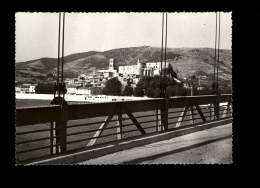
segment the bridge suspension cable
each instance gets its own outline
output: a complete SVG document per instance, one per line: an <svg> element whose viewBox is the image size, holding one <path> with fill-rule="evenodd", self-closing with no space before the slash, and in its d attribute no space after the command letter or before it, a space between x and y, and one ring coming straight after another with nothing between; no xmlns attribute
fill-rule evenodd
<svg viewBox="0 0 260 188"><path fill-rule="evenodd" d="M164 19L164 14L163 12L162 19L162 39L161 56L161 65L160 78L161 82L159 83L161 83L160 90L161 97L164 98L166 93L166 87L165 83L166 75L167 74L166 71L166 56L167 50L166 51L167 47L167 11L165 14L165 22ZM165 50L163 49L164 43L163 44L164 38L164 21L165 23ZM163 68L163 54L165 57L164 57L165 62L164 71ZM161 77L164 75L164 78Z"/></svg>
<svg viewBox="0 0 260 188"><path fill-rule="evenodd" d="M60 42L61 34L61 13L59 13L58 31L58 59L57 72L57 80L55 85L54 94L54 98L55 100L55 95L58 94L58 99L62 98L61 97L61 91L64 99L65 91L65 85L63 81L63 76L64 58L64 42L65 24L65 13L63 13L63 18L62 27L63 25L62 32L62 57L60 57L60 50L61 46ZM60 71L60 67L61 65L61 69Z"/></svg>
<svg viewBox="0 0 260 188"><path fill-rule="evenodd" d="M216 14L216 24L215 39L215 50L214 65L214 69L213 84L213 91L215 95L216 88L216 84L215 71L216 61L216 57L217 51L216 53L217 47L217 11Z"/></svg>
<svg viewBox="0 0 260 188"><path fill-rule="evenodd" d="M59 81L59 68L60 64L59 66L60 54L60 27L61 13L59 13L59 20L58 35L58 59L57 74L57 82L56 82L58 85Z"/></svg>
<svg viewBox="0 0 260 188"><path fill-rule="evenodd" d="M164 98L166 94L166 83L165 85L166 79L166 60L167 46L167 11L166 13L166 22L165 26L166 24L165 28L166 26L165 31L166 29L165 34L165 59L164 74Z"/></svg>
<svg viewBox="0 0 260 188"><path fill-rule="evenodd" d="M164 12L162 15L162 39L161 54L161 64L160 79L160 94L161 96L159 97L163 97L163 84L162 81L163 83L162 76L162 72L163 68L162 70L163 56L163 41L164 27Z"/></svg>
<svg viewBox="0 0 260 188"><path fill-rule="evenodd" d="M219 89L218 83L219 79L218 78L219 60L220 41L220 13L219 11L219 15L218 17L218 12L216 12L216 23L215 40L215 50L214 65L214 69L213 86L213 90L214 94L217 94L218 96L218 87ZM218 44L218 48L217 46ZM216 75L217 73L217 77Z"/></svg>
<svg viewBox="0 0 260 188"><path fill-rule="evenodd" d="M64 60L64 40L65 26L65 13L63 13L63 30L62 45L62 66L61 81L62 85L63 83L63 74Z"/></svg>
<svg viewBox="0 0 260 188"><path fill-rule="evenodd" d="M218 83L219 79L218 81L218 76L219 62L219 58L220 44L220 11L219 14L219 33L218 37L219 35L218 40L218 55L217 68L217 96L218 94L218 89L219 87Z"/></svg>

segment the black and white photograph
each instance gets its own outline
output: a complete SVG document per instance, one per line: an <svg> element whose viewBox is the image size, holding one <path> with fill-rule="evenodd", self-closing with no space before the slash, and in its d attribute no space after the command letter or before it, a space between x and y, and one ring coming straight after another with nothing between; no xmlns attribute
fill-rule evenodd
<svg viewBox="0 0 260 188"><path fill-rule="evenodd" d="M233 164L233 139L232 124L233 120L232 85L232 12L207 12L84 12L15 12L15 126L15 151L16 165L104 165L201 164Z"/></svg>

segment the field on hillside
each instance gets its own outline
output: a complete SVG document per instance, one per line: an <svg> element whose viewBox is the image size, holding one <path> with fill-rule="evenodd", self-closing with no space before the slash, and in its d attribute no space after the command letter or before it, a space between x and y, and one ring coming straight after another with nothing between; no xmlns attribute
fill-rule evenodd
<svg viewBox="0 0 260 188"><path fill-rule="evenodd" d="M33 139L47 138L47 139L16 145L16 150L18 151L36 148L41 147L47 147L47 148L35 151L23 153L16 156L19 160L25 160L31 158L43 156L50 154L50 150L48 147L50 143L50 130L49 132L50 124L48 123L44 124L40 124L27 126L17 127L16 129L16 133L20 133L28 131L41 130L45 129L47 130L38 133L26 134L17 135L16 142L21 142ZM67 128L67 134L74 134L67 137L67 142L71 142L73 143L67 145L67 149L68 151L80 148L85 148L92 138L96 132L95 129L99 129L101 122L107 118L105 117L97 117L93 118L68 121ZM149 112L144 112L132 113L137 120L144 129L146 133L156 132L156 120L155 111L147 111ZM117 126L117 114L112 119L113 122L110 122L107 127L109 129L104 131L101 136L110 135L106 137L102 137L97 140L96 144L113 141L117 140L117 128L114 126ZM141 134L135 125L129 125L133 123L125 113L122 117L123 119L123 138L133 137ZM51 101L43 100L25 100L18 99L16 102L18 107L38 106L43 105L48 105ZM178 116L180 116L183 109L169 109L169 129L174 128L176 124L175 122L178 121ZM195 115L194 118L195 118L194 123L202 122L196 110L194 110ZM209 115L209 109L203 108L202 110L207 118L205 119L210 120ZM189 116L186 116L182 125L189 125ZM81 124L86 124L88 123L92 123L94 124L75 127L70 126ZM81 142L75 142L73 141L82 140ZM84 132L86 133L76 134L80 132ZM149 115L149 117L141 117ZM178 113L171 113L176 112Z"/></svg>

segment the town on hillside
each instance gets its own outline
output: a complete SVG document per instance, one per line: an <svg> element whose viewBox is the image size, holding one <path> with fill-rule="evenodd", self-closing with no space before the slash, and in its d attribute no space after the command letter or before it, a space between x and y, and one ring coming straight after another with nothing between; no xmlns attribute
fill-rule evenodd
<svg viewBox="0 0 260 188"><path fill-rule="evenodd" d="M87 95L97 95L102 94L102 90L104 89L106 82L112 78L117 77L121 83L124 90L124 86L130 86L134 89L142 76L152 77L156 75L160 75L161 69L161 62L155 62L141 63L138 58L138 62L134 65L120 66L117 68L115 68L115 59L113 58L109 60L109 68L106 70L102 70L94 71L88 75L84 74L80 74L77 78L69 78L65 79L64 83L66 84L66 88L67 90L66 94ZM39 84L30 84L26 83L21 85L17 85L15 88L15 93L20 93L35 94L35 87ZM55 79L50 77L46 80L55 83ZM166 64L167 68L172 67L167 61ZM163 61L162 66L164 72L165 67L165 63ZM53 77L57 76L55 70L52 75Z"/></svg>
<svg viewBox="0 0 260 188"><path fill-rule="evenodd" d="M133 65L121 66L115 67L115 61L117 61L113 58L109 60L109 64L108 69L95 71L89 74L81 74L74 78L66 78L64 82L66 86L66 95L82 95L86 96L99 95L104 95L104 89L106 85L107 81L113 78L117 78L120 82L122 86L122 92L126 86L131 87L134 91L141 78L146 77L155 77L165 73L169 78L169 76L177 82L181 84L185 89L190 89L193 82L197 84L196 91L192 93L195 95L200 94L199 90L203 90L206 86L208 91L211 86L209 85L212 84L212 78L209 78L205 75L199 75L195 74L187 78L178 78L176 73L173 68L169 62L163 62L161 66L161 62L151 62L141 63L138 58L137 64ZM25 83L21 85L16 85L15 90L16 93L27 94L53 94L53 89L52 85L56 82L55 78L56 74L55 69L52 75L46 79L46 85L50 87L47 89L42 88L44 84L40 83L36 84L31 84ZM225 82L224 85L220 85L220 90L222 86L223 88L228 86ZM221 75L225 77L225 74ZM133 93L130 94L132 97Z"/></svg>

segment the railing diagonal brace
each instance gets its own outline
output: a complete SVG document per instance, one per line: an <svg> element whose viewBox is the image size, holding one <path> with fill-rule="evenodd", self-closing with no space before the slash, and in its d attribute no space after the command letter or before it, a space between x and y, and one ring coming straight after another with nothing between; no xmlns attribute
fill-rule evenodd
<svg viewBox="0 0 260 188"><path fill-rule="evenodd" d="M117 108L116 106L107 117L105 120L105 122L101 124L102 125L98 128L101 130L99 130L95 133L93 137L99 137L102 133L113 117L116 112ZM89 143L88 142L87 146L91 146L94 145L98 138L95 138L91 139Z"/></svg>
<svg viewBox="0 0 260 188"><path fill-rule="evenodd" d="M189 107L188 105L187 107L185 107L183 112L182 112L181 116L178 120L178 124L177 122L175 127L179 127L181 124L188 111Z"/></svg>
<svg viewBox="0 0 260 188"><path fill-rule="evenodd" d="M206 119L199 105L196 103L195 105L196 109L198 112L200 116L204 123L205 121L206 123Z"/></svg>
<svg viewBox="0 0 260 188"><path fill-rule="evenodd" d="M126 111L127 114L134 124L138 129L141 133L143 135L147 133L144 131L144 130L133 115L127 108L125 105L122 105L122 107L124 107Z"/></svg>

